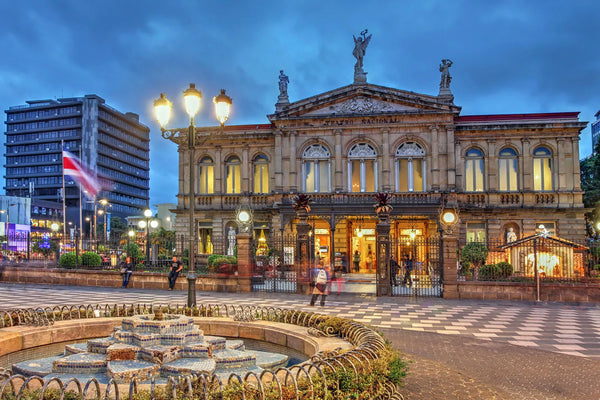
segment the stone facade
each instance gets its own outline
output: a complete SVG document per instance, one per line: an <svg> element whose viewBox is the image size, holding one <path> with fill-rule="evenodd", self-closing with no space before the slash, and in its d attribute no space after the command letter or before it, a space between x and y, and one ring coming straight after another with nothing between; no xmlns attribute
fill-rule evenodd
<svg viewBox="0 0 600 400"><path fill-rule="evenodd" d="M230 226L237 228L236 210L248 202L253 210L254 239L263 234L268 238L294 232L298 222L292 204L295 193L309 193L313 201L309 221L314 232L315 250L324 263L334 263L334 254L345 253L348 258L358 250L361 255L361 270L369 268L368 254L375 251L375 227L377 221L373 207L376 192L392 192L391 239L400 244L411 231L423 238L439 235L440 209L450 205L459 213L459 221L452 231L459 246L473 239L505 239L509 226L519 238L533 234L542 223L555 235L578 241L586 237L579 169L579 134L587 123L579 121L577 112L497 115L461 115L461 109L447 96L432 96L365 83L343 87L289 104L279 104L275 113L268 116L271 124L228 126L219 131L211 127L196 127L195 171L196 185L194 201L199 253L226 253L226 240L222 239ZM179 160L180 172L176 227L177 234L188 235L189 150L181 145ZM402 249L397 245L390 251L399 257Z"/></svg>

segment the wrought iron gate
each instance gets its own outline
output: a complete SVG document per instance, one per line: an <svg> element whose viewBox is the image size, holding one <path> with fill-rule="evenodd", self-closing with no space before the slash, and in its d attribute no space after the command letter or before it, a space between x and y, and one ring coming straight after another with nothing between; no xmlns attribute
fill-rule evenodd
<svg viewBox="0 0 600 400"><path fill-rule="evenodd" d="M296 235L288 235L284 236L271 237L264 243L255 243L255 255L252 278L252 291L259 292L296 293L298 289L298 272L295 267ZM261 247L264 251L260 251Z"/></svg>
<svg viewBox="0 0 600 400"><path fill-rule="evenodd" d="M440 297L443 292L443 272L440 254L440 238L437 236L428 238L417 238L405 240L399 239L392 240L390 251L397 261L399 266L395 281L392 276L392 296L435 296Z"/></svg>

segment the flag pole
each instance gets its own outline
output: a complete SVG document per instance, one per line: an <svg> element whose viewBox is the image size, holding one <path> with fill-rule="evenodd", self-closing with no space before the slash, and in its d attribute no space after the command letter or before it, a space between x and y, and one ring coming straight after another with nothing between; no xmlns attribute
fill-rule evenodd
<svg viewBox="0 0 600 400"><path fill-rule="evenodd" d="M64 142L65 141L61 140L61 154L63 162L62 163L62 187L63 209L63 236L62 240L63 244L64 244L66 236L66 201L65 184L64 163Z"/></svg>

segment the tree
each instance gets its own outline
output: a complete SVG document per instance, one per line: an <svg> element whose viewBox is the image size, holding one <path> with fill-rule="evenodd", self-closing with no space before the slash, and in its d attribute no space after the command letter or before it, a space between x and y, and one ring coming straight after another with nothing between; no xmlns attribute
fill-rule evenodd
<svg viewBox="0 0 600 400"><path fill-rule="evenodd" d="M49 255L56 254L58 250L58 246L55 242L50 239L48 235L44 235L43 237L35 242L32 249L34 252L43 254L46 259Z"/></svg>
<svg viewBox="0 0 600 400"><path fill-rule="evenodd" d="M475 242L471 242L463 247L461 257L463 262L469 263L473 265L474 275L477 280L478 272L479 268L484 264L487 259L488 253L488 249L483 243Z"/></svg>
<svg viewBox="0 0 600 400"><path fill-rule="evenodd" d="M584 191L583 200L585 208L593 208L593 210L586 213L586 217L588 224L588 235L598 234L596 225L600 220L600 141L596 146L593 154L585 159L580 161L581 183L582 190Z"/></svg>

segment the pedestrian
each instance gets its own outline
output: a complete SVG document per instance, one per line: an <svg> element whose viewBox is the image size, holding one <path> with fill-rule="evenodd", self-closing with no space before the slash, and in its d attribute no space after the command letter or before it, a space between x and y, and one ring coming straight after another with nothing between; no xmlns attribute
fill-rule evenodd
<svg viewBox="0 0 600 400"><path fill-rule="evenodd" d="M395 259L393 255L391 255L390 260L390 273L391 283L393 286L397 286L397 276L399 269L399 265Z"/></svg>
<svg viewBox="0 0 600 400"><path fill-rule="evenodd" d="M314 285L310 302L310 306L314 306L317 299L321 295L320 305L323 306L325 305L325 301L327 294L327 284L329 280L329 276L327 272L323 267L319 265L318 267L313 270L312 278L314 283Z"/></svg>
<svg viewBox="0 0 600 400"><path fill-rule="evenodd" d="M360 254L358 250L356 250L353 255L353 259L354 269L355 272L359 272L360 268L361 255Z"/></svg>
<svg viewBox="0 0 600 400"><path fill-rule="evenodd" d="M122 288L127 288L129 283L130 278L133 270L133 263L131 257L126 257L126 259L121 265L121 270L120 270L122 277Z"/></svg>
<svg viewBox="0 0 600 400"><path fill-rule="evenodd" d="M169 289L167 290L173 290L174 287L179 274L182 270L183 266L182 262L178 260L177 256L173 256L169 274L168 276L169 284Z"/></svg>
<svg viewBox="0 0 600 400"><path fill-rule="evenodd" d="M336 265L334 269L333 277L333 281L337 283L337 294L339 295L343 289L345 285L345 279L343 275L344 269L342 265Z"/></svg>
<svg viewBox="0 0 600 400"><path fill-rule="evenodd" d="M411 259L407 253L404 257L404 265L405 275L403 280L402 285L406 285L408 283L409 287L410 286L412 285L412 281L411 274L413 267L413 262L412 257Z"/></svg>

